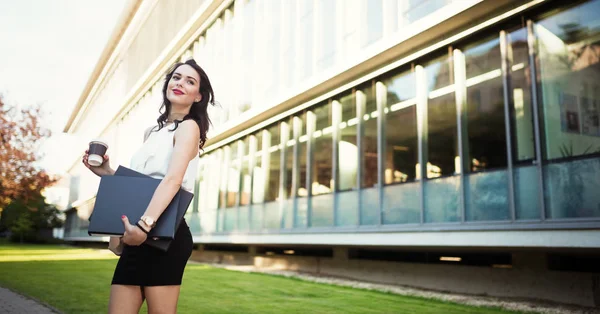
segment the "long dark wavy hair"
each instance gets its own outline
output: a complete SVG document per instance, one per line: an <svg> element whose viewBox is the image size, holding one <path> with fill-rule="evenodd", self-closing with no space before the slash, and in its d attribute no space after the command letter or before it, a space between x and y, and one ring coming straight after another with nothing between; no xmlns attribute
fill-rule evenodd
<svg viewBox="0 0 600 314"><path fill-rule="evenodd" d="M179 62L173 65L165 76L165 81L162 89L163 103L159 110L161 114L157 119L158 125L158 130L163 128L171 112L172 106L166 95L169 82L177 68L182 65L186 64L194 68L200 77L199 87L199 91L202 97L200 101L193 103L188 114L181 120L174 120L175 126L171 131L176 130L180 122L191 119L196 122L200 129L200 136L199 149L201 150L206 142L208 129L211 123L207 110L209 104L215 105L214 92L210 81L205 71L198 65L194 59L190 59L183 63Z"/></svg>

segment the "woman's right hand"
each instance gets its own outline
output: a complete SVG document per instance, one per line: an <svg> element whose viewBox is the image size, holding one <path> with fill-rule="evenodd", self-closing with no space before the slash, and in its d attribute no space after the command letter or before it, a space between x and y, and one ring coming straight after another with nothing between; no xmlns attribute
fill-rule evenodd
<svg viewBox="0 0 600 314"><path fill-rule="evenodd" d="M100 166L94 167L96 166L91 166L88 161L89 156L89 152L87 149L84 154L82 160L83 164L95 174L98 176L110 175L114 175L114 171L110 166L109 159L109 155L104 155L103 158L103 162Z"/></svg>

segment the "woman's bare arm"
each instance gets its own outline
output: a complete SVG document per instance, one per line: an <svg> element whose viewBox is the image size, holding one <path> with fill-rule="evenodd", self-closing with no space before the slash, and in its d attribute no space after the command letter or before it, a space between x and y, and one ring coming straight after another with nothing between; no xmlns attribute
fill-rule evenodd
<svg viewBox="0 0 600 314"><path fill-rule="evenodd" d="M148 216L152 218L156 221L172 200L175 195L179 190L182 184L186 170L190 161L198 155L198 146L200 135L200 131L198 126L194 120L187 120L180 123L174 136L174 146L173 151L166 175L157 188L143 216Z"/></svg>

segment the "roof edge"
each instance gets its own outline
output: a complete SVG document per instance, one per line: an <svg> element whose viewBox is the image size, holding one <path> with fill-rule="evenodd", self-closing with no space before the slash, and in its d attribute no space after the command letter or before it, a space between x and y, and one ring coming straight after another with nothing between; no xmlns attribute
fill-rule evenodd
<svg viewBox="0 0 600 314"><path fill-rule="evenodd" d="M90 93L114 52L141 5L144 0L129 0L119 18L113 30L108 42L105 46L97 62L95 67L86 84L75 106L72 110L71 114L62 132L68 133L72 131L75 125L73 124L80 112L85 102L88 98Z"/></svg>

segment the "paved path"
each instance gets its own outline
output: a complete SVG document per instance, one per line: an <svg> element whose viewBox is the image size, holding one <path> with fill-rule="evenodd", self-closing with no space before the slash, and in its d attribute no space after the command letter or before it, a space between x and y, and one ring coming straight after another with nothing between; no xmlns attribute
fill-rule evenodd
<svg viewBox="0 0 600 314"><path fill-rule="evenodd" d="M29 298L25 297L10 290L2 287L0 287L0 313L5 314L54 314L59 313L54 310L49 308L42 304Z"/></svg>

